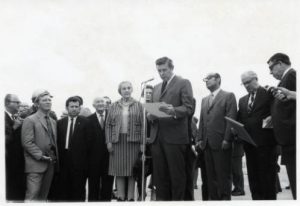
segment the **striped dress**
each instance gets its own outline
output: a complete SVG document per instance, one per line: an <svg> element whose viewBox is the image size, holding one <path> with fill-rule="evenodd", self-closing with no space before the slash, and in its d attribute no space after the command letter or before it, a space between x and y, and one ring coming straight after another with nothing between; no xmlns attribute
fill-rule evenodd
<svg viewBox="0 0 300 206"><path fill-rule="evenodd" d="M123 105L120 101L113 105L112 106L108 115L108 119L106 127L107 128L106 139L107 143L112 143L113 151L109 157L109 175L116 176L133 176L133 168L134 164L138 157L138 154L140 150L140 146L142 139L142 108L139 102L134 101L129 105ZM116 137L111 137L117 134L117 141Z"/></svg>

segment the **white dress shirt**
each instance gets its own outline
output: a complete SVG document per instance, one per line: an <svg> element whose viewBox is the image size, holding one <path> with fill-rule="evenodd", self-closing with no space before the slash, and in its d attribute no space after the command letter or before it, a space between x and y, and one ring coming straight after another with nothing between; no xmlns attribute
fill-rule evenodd
<svg viewBox="0 0 300 206"><path fill-rule="evenodd" d="M69 115L68 119L68 123L66 137L65 149L70 149L68 148L69 146L69 135L71 124L71 118ZM76 122L77 116L75 117L73 117L73 127L72 129L74 134L74 130Z"/></svg>

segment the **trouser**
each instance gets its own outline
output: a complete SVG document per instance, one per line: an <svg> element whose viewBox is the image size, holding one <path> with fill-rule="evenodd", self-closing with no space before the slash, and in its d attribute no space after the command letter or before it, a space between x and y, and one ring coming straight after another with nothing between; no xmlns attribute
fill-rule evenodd
<svg viewBox="0 0 300 206"><path fill-rule="evenodd" d="M244 190L244 180L242 166L242 156L237 156L232 158L232 177L233 185L235 190L243 192Z"/></svg>
<svg viewBox="0 0 300 206"><path fill-rule="evenodd" d="M168 144L157 138L155 142L153 143L152 148L153 172L153 176L154 184L156 187L156 200L160 201L167 200L167 201L174 200L184 200L186 183L186 166L185 168L186 149L187 145L181 144Z"/></svg>
<svg viewBox="0 0 300 206"><path fill-rule="evenodd" d="M54 168L53 164L48 164L48 166L47 170L43 173L27 173L27 185L25 199L27 201L46 201L48 195L52 180L54 172Z"/></svg>

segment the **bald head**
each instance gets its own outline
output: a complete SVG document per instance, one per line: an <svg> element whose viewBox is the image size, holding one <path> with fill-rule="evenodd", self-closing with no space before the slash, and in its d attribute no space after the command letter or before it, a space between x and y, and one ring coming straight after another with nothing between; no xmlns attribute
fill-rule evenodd
<svg viewBox="0 0 300 206"><path fill-rule="evenodd" d="M258 88L259 87L257 74L255 72L251 71L247 71L245 72L241 75L241 79L242 83L245 87L248 92L251 93L256 92L256 91Z"/></svg>
<svg viewBox="0 0 300 206"><path fill-rule="evenodd" d="M96 112L101 114L106 108L106 99L103 97L96 97L93 102L93 106L96 110Z"/></svg>

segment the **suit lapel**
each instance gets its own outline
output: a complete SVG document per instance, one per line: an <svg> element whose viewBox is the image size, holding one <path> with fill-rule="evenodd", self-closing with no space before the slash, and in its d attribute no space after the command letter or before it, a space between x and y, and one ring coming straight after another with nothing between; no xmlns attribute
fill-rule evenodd
<svg viewBox="0 0 300 206"><path fill-rule="evenodd" d="M48 132L48 128L46 122L46 121L43 115L40 114L38 110L37 115L38 120L41 122L41 123L45 130Z"/></svg>
<svg viewBox="0 0 300 206"><path fill-rule="evenodd" d="M223 95L223 91L221 89L215 97L211 105L208 110L209 111L213 108L217 101L218 102L220 100ZM207 101L207 105L209 106L208 102L209 98L208 96Z"/></svg>
<svg viewBox="0 0 300 206"><path fill-rule="evenodd" d="M161 92L160 98L160 99L166 94L167 90L171 89L169 88L173 88L172 87L175 83L177 79L177 78L176 74L171 81L171 83L170 81L168 85L167 83L165 90L164 90L162 94ZM160 91L161 91L162 83L160 85Z"/></svg>
<svg viewBox="0 0 300 206"><path fill-rule="evenodd" d="M77 131L81 123L81 118L78 116L76 120L74 129L72 138L73 138Z"/></svg>

